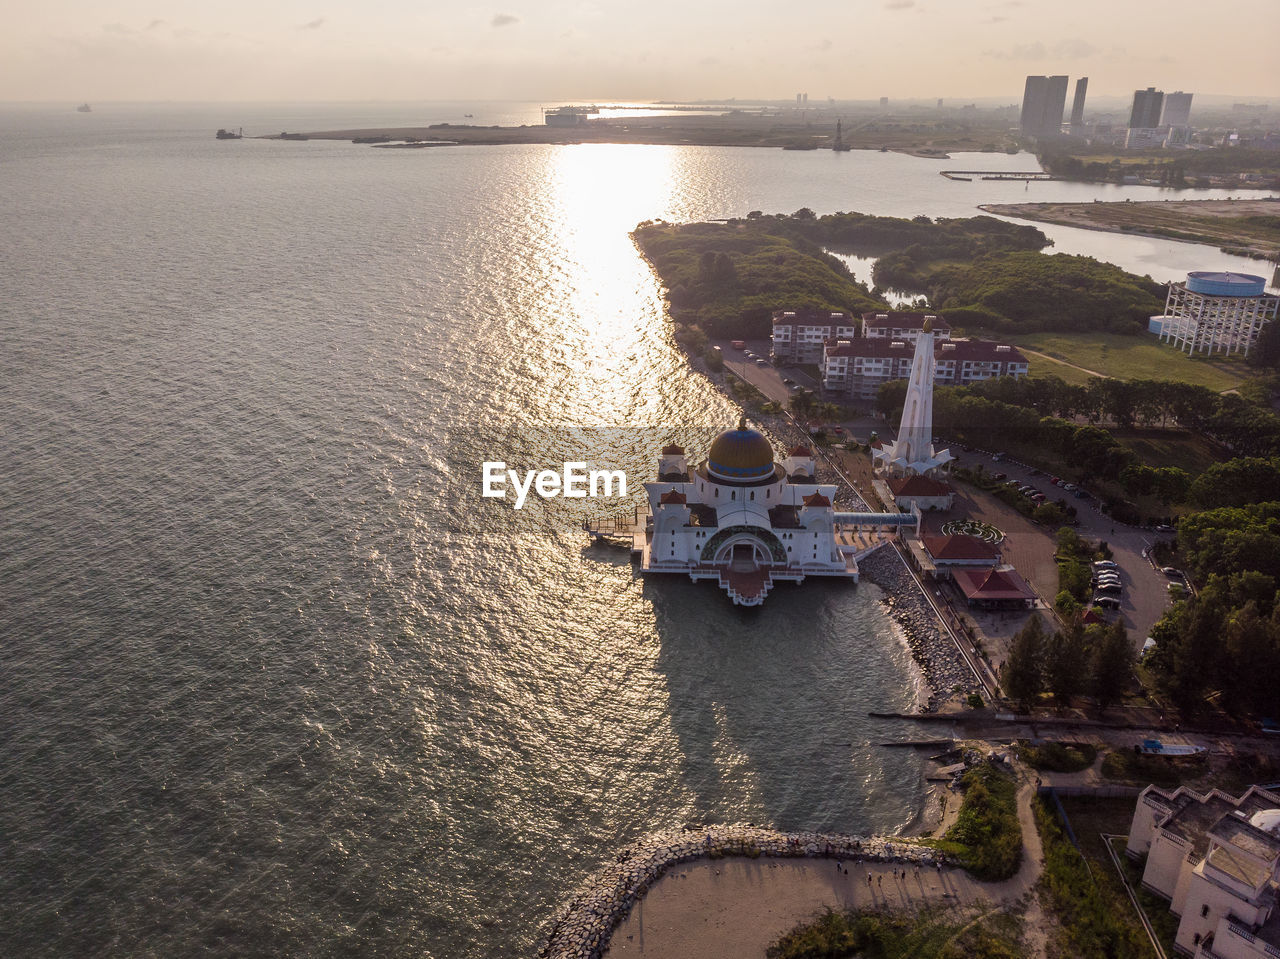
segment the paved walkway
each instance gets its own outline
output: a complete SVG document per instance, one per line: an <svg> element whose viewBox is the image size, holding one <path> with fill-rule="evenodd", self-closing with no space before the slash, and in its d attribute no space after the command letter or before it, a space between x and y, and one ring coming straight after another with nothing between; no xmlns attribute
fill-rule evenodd
<svg viewBox="0 0 1280 959"><path fill-rule="evenodd" d="M765 956L767 947L796 925L828 908L913 910L927 904L955 907L960 920L1014 903L1033 890L1043 867L1043 854L1031 806L1035 786L1024 781L1018 792L1018 812L1023 834L1024 858L1017 875L1002 883L981 883L959 868L902 868L889 864L844 862L838 871L835 860L726 859L702 861L673 869L656 884L613 934L607 956L653 959L748 959ZM1032 895L1027 921L1029 956L1043 956L1043 918Z"/></svg>

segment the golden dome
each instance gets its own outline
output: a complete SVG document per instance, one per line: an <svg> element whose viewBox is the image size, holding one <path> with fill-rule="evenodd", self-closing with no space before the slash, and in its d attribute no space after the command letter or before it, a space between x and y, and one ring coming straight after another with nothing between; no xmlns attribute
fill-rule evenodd
<svg viewBox="0 0 1280 959"><path fill-rule="evenodd" d="M774 471L774 451L768 440L760 433L747 428L744 417L736 429L723 432L712 442L708 456L708 469L715 478L731 481L738 480L755 480L770 476Z"/></svg>

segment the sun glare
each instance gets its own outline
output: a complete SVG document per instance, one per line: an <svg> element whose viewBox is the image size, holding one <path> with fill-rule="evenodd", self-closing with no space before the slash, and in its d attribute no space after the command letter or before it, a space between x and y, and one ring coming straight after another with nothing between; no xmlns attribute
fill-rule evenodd
<svg viewBox="0 0 1280 959"><path fill-rule="evenodd" d="M573 399L600 420L615 421L628 413L630 390L627 369L633 365L652 324L661 320L662 303L658 283L629 236L637 224L669 209L673 203L676 148L666 146L589 144L559 148L551 173L559 239L571 277L569 302L560 305L564 336L580 340L572 354L583 364L572 388L581 394Z"/></svg>

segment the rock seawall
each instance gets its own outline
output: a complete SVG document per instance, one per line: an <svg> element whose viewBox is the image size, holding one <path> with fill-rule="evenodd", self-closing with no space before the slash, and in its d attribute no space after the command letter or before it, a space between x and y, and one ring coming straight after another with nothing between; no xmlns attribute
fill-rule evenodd
<svg viewBox="0 0 1280 959"><path fill-rule="evenodd" d="M654 883L673 865L699 859L729 857L831 858L883 862L894 861L933 866L939 859L935 850L889 838L803 832L788 833L747 825L728 825L657 833L619 854L614 863L602 868L566 906L553 924L539 955L545 959L600 959L607 950L612 932Z"/></svg>
<svg viewBox="0 0 1280 959"><path fill-rule="evenodd" d="M935 612L892 547L886 545L859 561L860 574L881 588L886 593L882 602L902 630L914 659L919 666L931 691L925 711L932 711L959 686L961 693L979 691L979 685L971 670L940 623Z"/></svg>

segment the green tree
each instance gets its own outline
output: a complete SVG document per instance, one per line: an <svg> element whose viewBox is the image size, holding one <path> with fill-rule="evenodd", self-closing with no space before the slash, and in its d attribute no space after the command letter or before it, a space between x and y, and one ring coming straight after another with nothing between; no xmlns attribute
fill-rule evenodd
<svg viewBox="0 0 1280 959"><path fill-rule="evenodd" d="M1001 667L1000 674L1001 684L1008 696L1026 708L1032 704L1043 689L1043 666L1046 637L1041 617L1034 613L1014 637L1008 655Z"/></svg>
<svg viewBox="0 0 1280 959"><path fill-rule="evenodd" d="M1083 687L1087 657L1083 627L1077 619L1063 631L1057 633L1046 642L1044 648L1044 669L1045 683L1058 705L1066 705L1074 695L1080 692Z"/></svg>
<svg viewBox="0 0 1280 959"><path fill-rule="evenodd" d="M1280 660L1280 634L1274 617L1269 620L1261 618L1255 603L1251 601L1229 615L1223 637L1226 662L1225 671L1227 680L1223 685L1223 706L1231 712L1251 714L1274 714L1277 697L1276 684Z"/></svg>
<svg viewBox="0 0 1280 959"><path fill-rule="evenodd" d="M1189 486L1188 499L1193 505L1206 509L1228 506L1239 506L1273 500L1280 494L1280 458L1243 457L1212 465Z"/></svg>
<svg viewBox="0 0 1280 959"><path fill-rule="evenodd" d="M1133 650L1123 623L1117 622L1104 630L1093 648L1089 663L1092 689L1100 705L1104 709L1122 696L1130 681L1133 659Z"/></svg>

